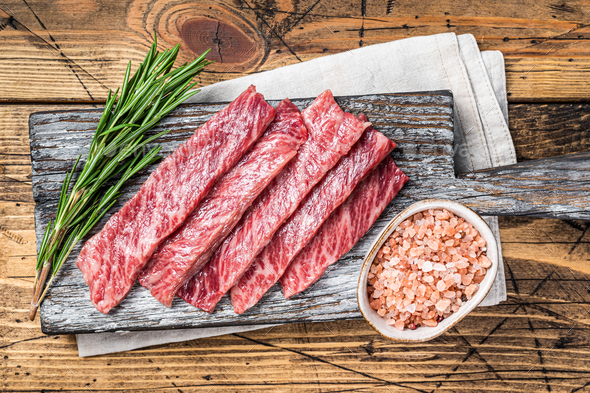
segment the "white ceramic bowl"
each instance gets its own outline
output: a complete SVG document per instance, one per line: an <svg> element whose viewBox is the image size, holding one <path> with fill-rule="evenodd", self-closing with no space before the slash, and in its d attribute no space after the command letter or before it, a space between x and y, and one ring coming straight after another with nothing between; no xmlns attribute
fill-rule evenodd
<svg viewBox="0 0 590 393"><path fill-rule="evenodd" d="M497 242L491 230L487 224L479 215L469 208L454 201L438 199L428 199L416 203L410 206L397 215L380 233L372 245L364 260L361 271L357 291L357 297L360 310L365 319L378 333L387 338L398 341L407 342L423 342L437 337L456 324L478 305L485 297L492 286L497 274L499 259ZM367 279L370 268L378 251L399 224L414 214L429 209L439 209L444 208L462 218L474 226L486 242L487 249L486 254L493 265L488 269L484 280L480 283L480 287L472 299L463 304L457 312L446 318L435 327L420 327L414 330L406 329L401 331L387 324L385 319L379 316L375 310L371 308L367 288Z"/></svg>

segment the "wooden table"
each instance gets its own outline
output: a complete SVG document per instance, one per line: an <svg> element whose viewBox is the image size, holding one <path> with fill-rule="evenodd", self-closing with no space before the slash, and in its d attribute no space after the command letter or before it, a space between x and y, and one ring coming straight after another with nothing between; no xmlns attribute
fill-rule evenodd
<svg viewBox="0 0 590 393"><path fill-rule="evenodd" d="M30 113L43 110L100 107L106 98L107 88L119 86L128 59L137 66L147 50L153 30L157 30L162 46L182 42L181 60L188 60L210 46L212 59L218 61L198 78L203 85L359 47L412 36L448 32L474 34L482 50L500 50L505 55L511 132L520 161L588 150L590 146L590 82L590 3L586 1L523 1L497 0L462 2L450 0L423 2L392 0L382 2L322 0L284 1L121 0L9 0L0 5L0 343L0 388L4 391L104 391L121 390L176 391L380 391L526 391L569 392L590 391L590 223L513 217L500 219L509 300L495 307L479 308L443 337L421 345L396 344L382 339L363 321L287 325L259 331L199 340L80 360L74 336L44 337L37 322L27 320L36 257L27 120Z"/></svg>

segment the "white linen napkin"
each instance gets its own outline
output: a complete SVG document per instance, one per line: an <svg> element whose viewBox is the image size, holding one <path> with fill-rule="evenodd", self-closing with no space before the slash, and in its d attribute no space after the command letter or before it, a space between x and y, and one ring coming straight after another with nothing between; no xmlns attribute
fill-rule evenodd
<svg viewBox="0 0 590 393"><path fill-rule="evenodd" d="M268 99L307 98L316 96L326 89L331 89L335 96L441 90L449 89L453 92L455 108L455 169L459 173L516 163L514 148L507 124L508 119L503 55L497 51L480 52L474 37L469 34L456 36L453 32L431 36L415 37L361 48L207 86L188 102L218 102L231 101L251 84ZM270 327L270 325L225 327L160 331L77 334L79 356L83 357L130 350L143 347ZM481 305L486 307L507 299L503 263L501 263L494 285ZM486 219L499 241L497 217L488 217Z"/></svg>

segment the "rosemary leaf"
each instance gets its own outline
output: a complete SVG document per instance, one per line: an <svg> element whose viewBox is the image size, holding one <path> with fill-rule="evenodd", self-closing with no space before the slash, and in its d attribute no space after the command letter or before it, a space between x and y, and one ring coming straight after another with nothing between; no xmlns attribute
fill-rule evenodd
<svg viewBox="0 0 590 393"><path fill-rule="evenodd" d="M97 125L83 168L72 185L73 177L82 157L79 157L71 170L67 174L62 186L55 218L48 223L39 249L34 293L31 308L30 318L34 319L38 307L58 272L76 244L83 239L116 202L123 184L135 174L158 160L159 146L155 146L145 155L141 154L145 147L168 132L164 131L152 136L145 134L184 100L199 92L191 89L197 84L191 82L210 62L205 59L207 51L190 63L186 63L173 70L173 66L180 49L179 45L160 53L157 49L156 37L144 60L131 77L131 62L128 63L122 85L115 92L109 91L104 110ZM47 269L50 269L51 275L46 286ZM108 182L116 184L107 187Z"/></svg>

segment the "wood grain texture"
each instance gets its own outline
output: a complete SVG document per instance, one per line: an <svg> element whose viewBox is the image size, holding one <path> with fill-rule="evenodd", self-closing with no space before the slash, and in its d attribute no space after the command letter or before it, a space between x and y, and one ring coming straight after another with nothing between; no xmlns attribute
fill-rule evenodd
<svg viewBox="0 0 590 393"><path fill-rule="evenodd" d="M362 392L408 392L425 391L472 392L476 391L519 392L585 392L590 381L587 364L590 359L588 290L589 270L582 271L557 264L572 247L577 248L572 254L573 260L586 261L590 248L588 233L577 243L582 231L557 220L526 218L502 218L501 225L509 300L500 305L477 309L451 331L428 343L411 345L394 343L381 338L363 320L293 324L240 334L191 341L79 360L74 336L43 336L38 323L26 320L31 281L13 289L9 295L0 297L1 369L0 390L38 392L43 389L76 392L87 391L86 386L94 392L136 390L183 392L247 391ZM23 249L11 251L15 244L0 237L2 249L15 254L25 251L34 256L34 232L29 229L20 233L31 242ZM529 253L546 244L556 255L549 253ZM5 293L13 286L1 281L0 292ZM22 215L26 213L13 210L13 214ZM549 233L552 240L543 235Z"/></svg>
<svg viewBox="0 0 590 393"><path fill-rule="evenodd" d="M292 324L240 335L204 339L85 359L78 359L75 336L43 336L39 321L30 322L27 318L36 258L30 159L24 154L15 164L29 184L7 198L4 189L0 196L0 334L0 391L37 391L54 389L72 392L137 390L198 392L235 391L306 391L413 392L417 390L460 392L486 391L511 392L585 392L590 385L586 366L590 356L590 345L587 341L588 305L580 297L587 299L590 276L590 225L584 222L529 218L500 217L500 225L509 299L502 305L480 309L457 326L458 333L450 332L428 345L399 346L384 340L362 321ZM590 134L584 115L590 106L557 104L551 118L543 116L547 111L544 105L518 104L509 107L511 133L520 160L558 156L551 146L561 146L565 153L586 151L576 140L589 142ZM6 173L15 171L11 163L15 152L29 152L28 121L30 113L57 109L55 105L0 105L1 117L6 120L0 123L0 169ZM554 123L567 120L571 127L561 128ZM92 108L88 105L70 106L63 109Z"/></svg>
<svg viewBox="0 0 590 393"><path fill-rule="evenodd" d="M7 0L0 9L0 101L83 102L104 101L109 87L119 86L128 59L137 66L149 47L154 31L158 32L162 48L182 43L180 61L190 61L207 48L212 47L210 58L217 61L198 78L203 85L364 46L415 36L449 32L474 34L482 50L501 50L506 58L506 74L510 101L582 101L590 99L588 84L590 46L589 42L590 4L582 0L560 3L550 0L532 2L493 0L482 5L478 2L465 3L448 0L420 3L392 0L387 1L311 0L298 1L242 0L125 0L119 1L97 0L75 1Z"/></svg>
<svg viewBox="0 0 590 393"><path fill-rule="evenodd" d="M256 307L242 315L235 315L228 298L221 301L213 315L199 310L178 298L171 309L162 306L143 288L136 285L121 305L106 316L94 309L88 298L88 290L75 263L81 244L77 246L41 308L42 330L50 334L79 333L99 331L136 330L215 326L223 326L305 321L322 321L360 317L356 300L356 285L360 263L370 244L371 240L391 218L415 199L422 199L424 183L432 184L439 179L454 179L453 162L453 146L452 97L450 92L376 95L350 98L337 96L337 101L343 109L354 114L364 112L378 129L399 144L393 155L397 163L413 181L388 208L367 236L312 289L290 300L284 299L277 284ZM45 112L31 115L29 123L31 142L33 194L37 203L35 212L37 233L41 235L46 224L55 211L61 181L79 154L85 154L100 114L99 110L73 112ZM155 129L154 134L163 128L172 130L162 143L161 155L168 155L189 137L197 127L221 109L222 105L189 105L182 107ZM119 204L113 207L113 212L118 210L137 190L157 163L141 176L137 176L122 192ZM302 110L310 105L313 99L292 101ZM104 224L99 222L92 234L96 233Z"/></svg>
<svg viewBox="0 0 590 393"><path fill-rule="evenodd" d="M74 264L82 244L77 246L61 276L41 308L42 331L51 334L82 333L100 331L162 329L171 328L283 323L359 318L356 299L358 270L374 236L402 209L419 200L430 198L458 200L482 214L497 215L520 215L590 219L590 195L583 190L590 189L590 153L581 153L563 158L551 158L526 162L512 166L469 173L456 180L452 166L451 97L419 93L394 96L386 95L336 99L344 109L354 113L365 112L376 127L399 144L393 155L398 165L412 179L364 238L311 289L289 300L284 299L278 285L274 286L258 305L245 314L235 315L227 297L222 301L214 314L208 314L196 309L177 298L171 310L162 306L143 288L137 285L121 305L106 316L96 311L88 300L87 287ZM80 153L84 156L101 112L73 112L61 111L33 114L30 119L33 189L36 206L37 242L42 238L44 227L54 213L63 177ZM163 144L162 154L166 156L191 135L195 128L221 109L222 105L188 105L177 111L156 130L171 129ZM142 176L137 176L123 192L120 203L113 208L113 213L135 193L156 164ZM303 110L312 100L293 100ZM93 233L103 227L100 222Z"/></svg>
<svg viewBox="0 0 590 393"><path fill-rule="evenodd" d="M78 359L75 336L43 336L38 322L27 321L36 254L27 121L31 112L71 108L67 105L39 105L32 102L91 102L87 87L96 101L104 100L107 87L119 86L126 59L139 62L148 48L147 34L162 27L146 23L144 39L127 27L131 1L87 0L26 1L10 0L0 3L0 101L22 101L23 105L0 105L0 341L0 391L52 391L85 392L128 391L171 392L268 391L449 392L590 392L588 326L590 231L586 222L501 216L500 224L509 298L503 305L480 309L457 325L457 329L426 345L401 346L383 340L362 321L293 324L234 336L189 341L87 359ZM298 62L290 47L302 60L322 56L366 45L414 35L451 31L475 34L481 49L499 49L506 57L509 101L525 103L509 106L510 126L519 161L585 151L590 141L589 106L572 102L588 100L588 72L589 68L588 29L590 3L582 1L450 1L415 2L392 0L382 2L286 1L227 1L222 4L259 29L269 53L261 70ZM229 64L218 63L219 69L202 75L202 84L237 77L257 69L235 72ZM530 101L548 102L547 106L533 105ZM198 2L185 2L189 9Z"/></svg>
<svg viewBox="0 0 590 393"><path fill-rule="evenodd" d="M515 147L518 161L558 156L565 154L590 150L590 106L586 104L543 104L539 105L521 104L511 104L509 108L510 117L509 126Z"/></svg>

